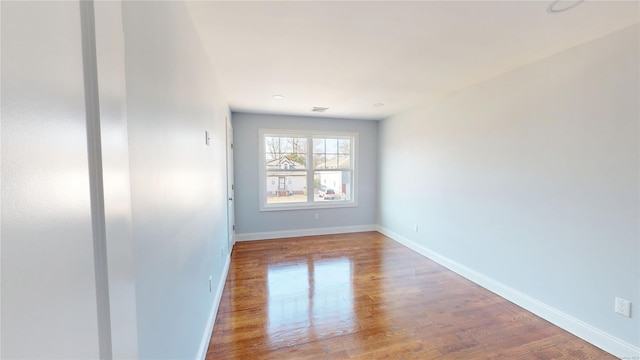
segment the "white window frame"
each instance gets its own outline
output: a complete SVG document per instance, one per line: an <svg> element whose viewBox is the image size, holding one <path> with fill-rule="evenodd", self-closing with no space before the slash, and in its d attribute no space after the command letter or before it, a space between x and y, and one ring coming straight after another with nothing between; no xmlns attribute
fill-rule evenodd
<svg viewBox="0 0 640 360"><path fill-rule="evenodd" d="M357 152L358 138L358 133L352 132L305 130L269 129L259 129L259 162L259 207L260 211L274 211L304 209L340 208L357 206L357 197L358 193L357 180L358 156ZM265 147L265 136L284 137L306 137L308 142L307 147L307 164L306 168L307 184L307 201L303 203L267 203L267 175ZM312 159L313 153L313 138L347 138L351 140L351 151L350 155L351 159L351 196L349 200L332 201L314 202L314 175L316 171L313 167ZM317 171L325 171L321 169Z"/></svg>

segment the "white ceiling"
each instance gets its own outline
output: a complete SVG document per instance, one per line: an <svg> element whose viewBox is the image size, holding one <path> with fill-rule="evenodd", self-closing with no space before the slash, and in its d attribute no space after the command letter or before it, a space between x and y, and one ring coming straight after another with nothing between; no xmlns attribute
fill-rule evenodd
<svg viewBox="0 0 640 360"><path fill-rule="evenodd" d="M638 22L639 17L639 1L587 1L568 11L551 14L545 12L551 1L270 1L246 2L188 1L188 7L216 72L220 86L233 111L305 115L317 115L309 110L314 106L329 107L328 111L318 116L366 119L382 119L420 103L432 100L454 91ZM285 95L285 99L277 100L271 97L277 94ZM384 103L384 107L373 107L374 103Z"/></svg>

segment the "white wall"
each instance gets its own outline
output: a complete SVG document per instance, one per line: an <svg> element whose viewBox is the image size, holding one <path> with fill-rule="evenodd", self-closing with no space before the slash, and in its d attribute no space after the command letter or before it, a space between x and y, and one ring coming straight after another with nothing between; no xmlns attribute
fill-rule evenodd
<svg viewBox="0 0 640 360"><path fill-rule="evenodd" d="M578 328L591 328L592 341L600 342L621 355L636 355L640 342L640 308L639 157L639 26L635 25L455 93L436 103L428 104L380 123L380 180L379 225L404 239L548 306L559 314L567 314ZM613 313L615 296L630 300L635 308L632 319ZM414 224L418 224L420 232L414 233Z"/></svg>
<svg viewBox="0 0 640 360"><path fill-rule="evenodd" d="M141 358L193 359L197 357L203 340L207 346L215 291L219 283L224 282L223 273L229 250L227 246L225 118L229 110L217 91L214 73L183 2L122 2L125 45L127 107L131 185L132 225L134 244L139 353ZM210 146L205 145L205 130L212 134ZM209 292L209 276L213 276L213 292Z"/></svg>
<svg viewBox="0 0 640 360"><path fill-rule="evenodd" d="M100 120L104 204L109 293L109 306L112 356L116 359L132 359L138 357L138 346L135 289L135 274L132 229L128 138L126 108L125 50L122 19L122 8L119 1L99 1L95 4L95 38Z"/></svg>
<svg viewBox="0 0 640 360"><path fill-rule="evenodd" d="M341 228L363 229L376 223L377 181L377 122L372 121L290 116L265 115L242 113L233 113L234 137L234 164L235 180L236 232L238 239L264 238L272 236L285 236L289 234L301 234L307 231L315 233L322 229ZM359 133L357 153L357 207L279 211L259 211L259 155L258 142L260 128L271 129L336 131L353 132ZM314 215L319 213L319 219L315 220Z"/></svg>
<svg viewBox="0 0 640 360"><path fill-rule="evenodd" d="M98 358L98 336L96 294L88 170L86 124L80 22L80 8L77 2L2 2L2 57L1 80L2 93L1 156L2 187L1 258L1 296L2 358Z"/></svg>
<svg viewBox="0 0 640 360"><path fill-rule="evenodd" d="M81 10L80 2L2 2L2 96L1 151L2 159L1 358L40 358L89 359L112 355L116 358L203 358L229 261L227 226L225 117L231 114L216 88L215 76L183 2L96 2L95 7L95 37L89 29L93 13ZM205 145L205 129L211 134L211 146Z"/></svg>

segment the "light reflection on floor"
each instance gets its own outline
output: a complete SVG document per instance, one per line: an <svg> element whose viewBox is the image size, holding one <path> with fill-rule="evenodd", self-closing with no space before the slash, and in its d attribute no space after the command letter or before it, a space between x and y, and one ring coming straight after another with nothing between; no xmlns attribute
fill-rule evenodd
<svg viewBox="0 0 640 360"><path fill-rule="evenodd" d="M278 333L284 333L294 328L307 333L297 335L314 338L318 334L326 335L328 330L321 324L331 321L332 325L330 331L339 334L355 331L353 307L352 266L351 260L347 258L334 259L317 261L310 259L305 262L288 263L269 266L267 279L268 299L268 332L270 337L278 337Z"/></svg>
<svg viewBox="0 0 640 360"><path fill-rule="evenodd" d="M476 285L378 233L356 233L236 244L206 359L465 359L492 358L563 359L568 358L615 359L606 353Z"/></svg>

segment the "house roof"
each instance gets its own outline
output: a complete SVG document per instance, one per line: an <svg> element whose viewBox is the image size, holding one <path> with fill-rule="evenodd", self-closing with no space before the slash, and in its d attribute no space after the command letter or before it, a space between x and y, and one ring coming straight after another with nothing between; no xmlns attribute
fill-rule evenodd
<svg viewBox="0 0 640 360"><path fill-rule="evenodd" d="M340 155L339 157L327 158L324 164L318 165L315 167L318 169L347 169L351 168L351 157L348 155Z"/></svg>
<svg viewBox="0 0 640 360"><path fill-rule="evenodd" d="M295 160L290 159L289 155L282 155L281 157L274 159L270 161L267 161L266 165L267 169L282 169L293 166L294 169L305 169L306 165L302 163L294 161Z"/></svg>

